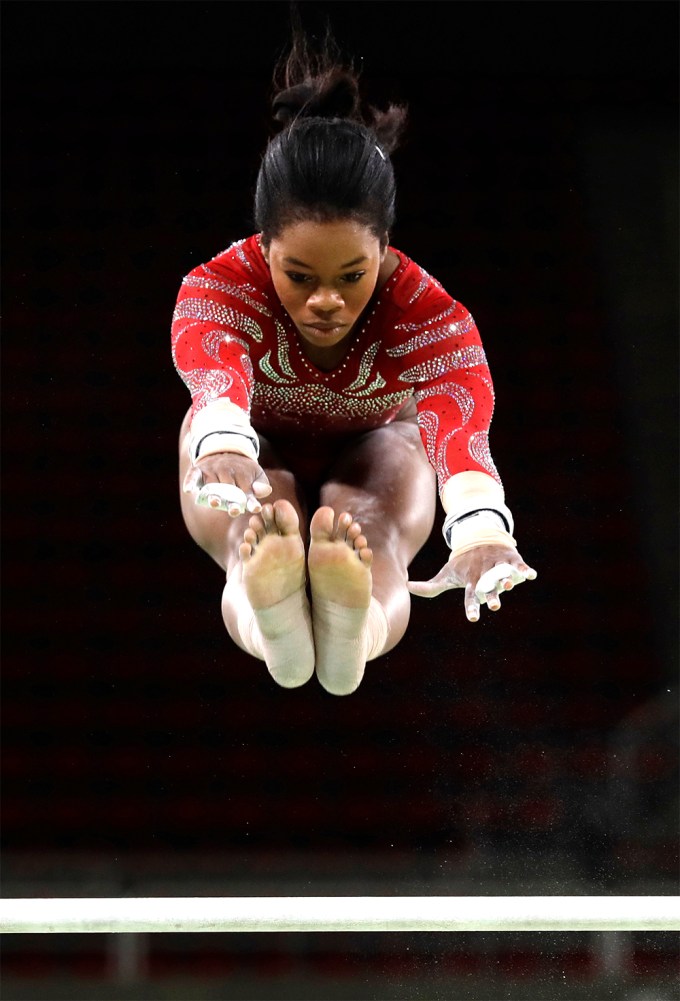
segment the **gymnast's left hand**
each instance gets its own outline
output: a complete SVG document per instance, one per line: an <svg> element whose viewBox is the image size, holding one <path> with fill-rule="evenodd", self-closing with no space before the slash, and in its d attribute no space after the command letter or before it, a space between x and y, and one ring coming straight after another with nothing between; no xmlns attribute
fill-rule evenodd
<svg viewBox="0 0 680 1001"><path fill-rule="evenodd" d="M498 545L481 545L457 556L451 555L446 565L429 581L407 582L408 590L414 595L433 598L450 589L465 588L465 612L469 621L475 622L479 619L481 605L485 603L492 612L501 608L500 594L508 591L521 582L535 579L537 574L522 558L515 548Z"/></svg>

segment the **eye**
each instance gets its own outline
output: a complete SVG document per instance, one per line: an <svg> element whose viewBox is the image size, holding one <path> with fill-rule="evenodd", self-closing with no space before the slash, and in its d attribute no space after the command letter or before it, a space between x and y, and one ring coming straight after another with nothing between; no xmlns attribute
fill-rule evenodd
<svg viewBox="0 0 680 1001"><path fill-rule="evenodd" d="M311 280L311 276L302 273L292 272L286 272L287 277L294 283L301 284Z"/></svg>
<svg viewBox="0 0 680 1001"><path fill-rule="evenodd" d="M343 275L343 281L352 284L356 283L365 275L366 271L360 271L358 272L350 273Z"/></svg>

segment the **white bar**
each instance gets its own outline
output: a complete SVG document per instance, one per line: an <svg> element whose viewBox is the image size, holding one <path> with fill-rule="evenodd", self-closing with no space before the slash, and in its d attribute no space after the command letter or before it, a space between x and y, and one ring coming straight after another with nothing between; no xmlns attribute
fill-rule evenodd
<svg viewBox="0 0 680 1001"><path fill-rule="evenodd" d="M7 899L0 901L0 933L220 932L465 931L653 931L680 930L680 896L539 896L285 897L202 897Z"/></svg>

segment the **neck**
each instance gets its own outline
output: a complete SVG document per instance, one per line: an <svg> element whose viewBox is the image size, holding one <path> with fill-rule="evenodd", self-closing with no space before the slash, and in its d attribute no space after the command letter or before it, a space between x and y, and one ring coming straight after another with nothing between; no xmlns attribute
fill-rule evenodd
<svg viewBox="0 0 680 1001"><path fill-rule="evenodd" d="M382 264L379 271L376 289L379 291L389 279L398 267L400 262L398 255L389 249Z"/></svg>
<svg viewBox="0 0 680 1001"><path fill-rule="evenodd" d="M316 367L323 371L329 371L335 368L342 362L355 340L357 327L355 327L340 343L328 348L317 347L299 338L298 343L302 352Z"/></svg>

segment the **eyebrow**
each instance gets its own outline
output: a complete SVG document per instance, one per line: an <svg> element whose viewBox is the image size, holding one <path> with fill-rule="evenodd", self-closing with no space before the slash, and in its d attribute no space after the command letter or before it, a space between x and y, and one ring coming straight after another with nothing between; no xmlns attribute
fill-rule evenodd
<svg viewBox="0 0 680 1001"><path fill-rule="evenodd" d="M284 263L302 267L312 270L312 266L309 265L293 257L284 257ZM366 256L361 256L340 266L341 269L347 268L359 264L367 259Z"/></svg>

